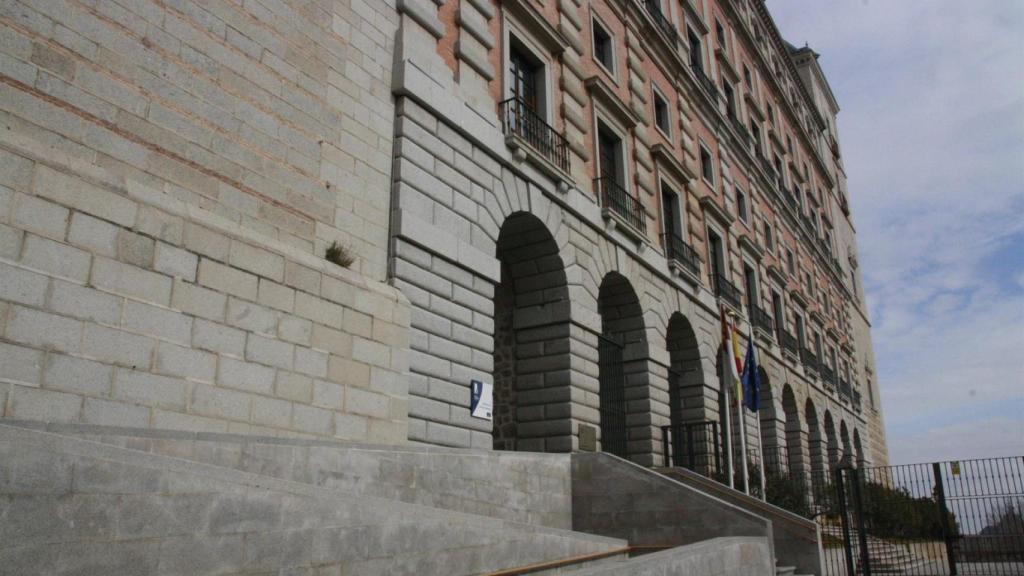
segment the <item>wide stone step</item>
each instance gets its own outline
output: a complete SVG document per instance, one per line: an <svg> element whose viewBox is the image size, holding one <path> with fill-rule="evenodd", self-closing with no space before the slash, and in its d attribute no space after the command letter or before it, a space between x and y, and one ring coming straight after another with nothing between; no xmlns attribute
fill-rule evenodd
<svg viewBox="0 0 1024 576"><path fill-rule="evenodd" d="M355 574L480 574L536 562L622 549L626 541L362 495L352 495L339 490L25 428L0 426L0 575L61 574L84 570L106 574L250 574L342 571Z"/></svg>

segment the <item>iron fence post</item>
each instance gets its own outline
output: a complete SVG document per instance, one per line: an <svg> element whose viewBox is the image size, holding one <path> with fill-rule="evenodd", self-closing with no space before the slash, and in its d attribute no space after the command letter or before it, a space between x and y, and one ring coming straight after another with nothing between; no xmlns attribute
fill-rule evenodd
<svg viewBox="0 0 1024 576"><path fill-rule="evenodd" d="M669 435L671 431L670 427L664 426L662 428L662 437L663 459L664 463L667 468L672 466L669 449Z"/></svg>
<svg viewBox="0 0 1024 576"><path fill-rule="evenodd" d="M844 482L844 477L842 468L835 471L835 479L843 537L843 545L848 575L853 576L856 574L853 557L849 523L849 512L847 504L846 493Z"/></svg>
<svg viewBox="0 0 1024 576"><path fill-rule="evenodd" d="M870 558L865 527L861 489L859 475L859 471L855 468L848 468L849 473L852 478L852 489L854 504L854 514L857 520L857 528L860 553L864 576L871 576Z"/></svg>
<svg viewBox="0 0 1024 576"><path fill-rule="evenodd" d="M955 536L952 532L949 520L949 513L947 505L944 485L940 463L933 463L933 474L936 490L936 495L940 516L940 520L946 551L947 559L949 566L951 576L957 576L958 573L954 543Z"/></svg>

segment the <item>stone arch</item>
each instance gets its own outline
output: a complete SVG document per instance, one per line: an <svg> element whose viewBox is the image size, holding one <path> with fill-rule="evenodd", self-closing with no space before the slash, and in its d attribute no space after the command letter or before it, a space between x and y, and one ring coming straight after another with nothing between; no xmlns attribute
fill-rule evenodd
<svg viewBox="0 0 1024 576"><path fill-rule="evenodd" d="M801 424L799 411L795 395L790 385L786 384L783 388L782 397L782 402L785 421L785 439L787 470L791 476L803 478L810 472L804 450L805 443L804 430Z"/></svg>
<svg viewBox="0 0 1024 576"><path fill-rule="evenodd" d="M500 450L567 451L572 449L569 336L570 302L565 271L557 244L545 224L536 215L516 211L501 226L496 248L496 255L501 264L501 279L494 291L494 417L492 433L493 448Z"/></svg>
<svg viewBox="0 0 1024 576"><path fill-rule="evenodd" d="M865 467L867 464L860 435L858 430L854 428L853 437L853 443L857 467L860 468Z"/></svg>
<svg viewBox="0 0 1024 576"><path fill-rule="evenodd" d="M672 461L677 466L686 466L705 474L717 470L715 454L720 461L721 451L711 425L700 424L709 421L709 417L713 412L708 405L715 400L715 391L706 386L702 364L700 346L694 329L688 318L677 311L670 317L666 334L666 345L670 360L668 380L669 392Z"/></svg>
<svg viewBox="0 0 1024 576"><path fill-rule="evenodd" d="M761 458L763 462L764 469L770 474L780 475L786 471L788 459L786 449L787 441L785 430L784 410L780 410L779 393L775 388L767 371L763 365L758 367L760 377L761 391L760 406L756 416L759 420L762 443L764 453Z"/></svg>
<svg viewBox="0 0 1024 576"><path fill-rule="evenodd" d="M840 447L842 451L840 455L840 461L846 464L852 464L853 453L849 431L845 420L840 420Z"/></svg>
<svg viewBox="0 0 1024 576"><path fill-rule="evenodd" d="M809 397L805 404L805 417L808 428L808 443L812 482L816 485L830 483L830 477L828 476L825 438L814 402Z"/></svg>
<svg viewBox="0 0 1024 576"><path fill-rule="evenodd" d="M834 473L841 457L840 448L837 437L835 424L830 410L826 410L824 416L824 430L827 453L827 461L828 465L827 469L830 475Z"/></svg>
<svg viewBox="0 0 1024 576"><path fill-rule="evenodd" d="M601 322L598 351L599 384L602 449L622 457L629 458L642 464L653 465L653 436L651 429L648 363L649 352L640 301L629 280L617 272L610 272L602 280L599 291L598 306Z"/></svg>

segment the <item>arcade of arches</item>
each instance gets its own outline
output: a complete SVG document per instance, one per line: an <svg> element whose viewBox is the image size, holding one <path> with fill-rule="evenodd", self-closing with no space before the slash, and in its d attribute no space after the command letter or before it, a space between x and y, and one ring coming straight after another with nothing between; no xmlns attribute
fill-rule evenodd
<svg viewBox="0 0 1024 576"><path fill-rule="evenodd" d="M648 340L656 328L645 323L657 315L648 314L630 277L620 271L609 271L601 278L595 301L600 323L587 329L590 350L579 351L580 322L574 322L569 280L557 242L541 220L528 212L516 212L501 225L496 254L501 266L501 278L494 291L494 333L493 356L494 409L492 440L494 449L505 450L561 452L589 448L578 439L588 427L597 441L594 447L650 466L664 463L662 434L687 429L690 452L700 445L692 465L706 473L714 468L712 443L724 451L724 430L718 423L724 407L719 381L718 342L706 335L703 347L690 316L678 310L671 313L665 322L663 350L659 354ZM777 385L762 367L762 408L756 416L748 414L747 429L751 459L763 459L766 466L804 476L832 471L844 457L865 462L857 421L836 420L828 407L820 414L813 398L805 398L802 411L794 387L787 383ZM684 450L682 441L665 444L679 463ZM763 453L754 449L758 419L763 437ZM664 385L651 375L661 369L668 375ZM657 405L667 404L666 415L658 414Z"/></svg>

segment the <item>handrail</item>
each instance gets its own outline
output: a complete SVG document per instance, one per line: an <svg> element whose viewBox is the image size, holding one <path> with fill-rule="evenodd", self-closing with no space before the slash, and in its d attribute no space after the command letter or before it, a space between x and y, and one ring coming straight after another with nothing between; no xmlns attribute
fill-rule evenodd
<svg viewBox="0 0 1024 576"><path fill-rule="evenodd" d="M673 25L665 16L662 12L660 4L660 0L644 0L645 8L654 20L659 28L667 35L672 42L673 46L677 44L679 34Z"/></svg>
<svg viewBox="0 0 1024 576"><path fill-rule="evenodd" d="M712 279L714 284L716 295L723 299L726 303L738 309L741 307L741 294L739 289L722 274L715 274Z"/></svg>
<svg viewBox="0 0 1024 576"><path fill-rule="evenodd" d="M667 259L680 263L695 275L700 275L700 260L698 254L695 249L674 233L669 232L662 235Z"/></svg>
<svg viewBox="0 0 1024 576"><path fill-rule="evenodd" d="M602 177L594 180L595 186L599 193L601 206L610 210L623 219L631 226L641 233L646 233L646 211L638 199L631 195L612 177Z"/></svg>
<svg viewBox="0 0 1024 576"><path fill-rule="evenodd" d="M750 312L751 314L751 320L754 326L758 327L770 334L774 333L774 319L766 310L754 304Z"/></svg>
<svg viewBox="0 0 1024 576"><path fill-rule="evenodd" d="M568 171L569 167L568 141L550 125L530 106L523 99L513 97L499 103L503 126L503 132L507 135L513 135L523 140L547 160L554 164L563 171Z"/></svg>

